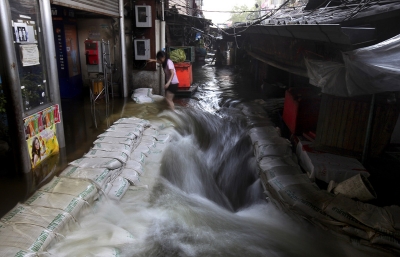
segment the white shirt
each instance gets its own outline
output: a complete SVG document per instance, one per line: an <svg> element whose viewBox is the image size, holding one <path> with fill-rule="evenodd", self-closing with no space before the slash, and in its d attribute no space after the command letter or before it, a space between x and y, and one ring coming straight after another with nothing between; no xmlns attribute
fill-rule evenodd
<svg viewBox="0 0 400 257"><path fill-rule="evenodd" d="M168 59L166 67L164 70L164 71L166 78L166 82L170 79L171 73L170 69L174 71L174 75L172 79L171 84L179 84L179 81L176 74L176 70L174 65L172 61L169 59Z"/></svg>

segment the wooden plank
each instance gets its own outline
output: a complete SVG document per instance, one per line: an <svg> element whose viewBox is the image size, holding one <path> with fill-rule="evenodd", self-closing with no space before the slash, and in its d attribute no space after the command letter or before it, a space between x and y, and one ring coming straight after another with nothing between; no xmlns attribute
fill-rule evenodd
<svg viewBox="0 0 400 257"><path fill-rule="evenodd" d="M337 147L339 148L343 148L345 135L347 120L349 116L349 101L342 99L343 103L342 121L338 137Z"/></svg>
<svg viewBox="0 0 400 257"><path fill-rule="evenodd" d="M349 105L348 114L346 122L345 130L344 134L345 134L343 146L343 149L350 149L350 140L352 128L354 124L355 108L355 104L352 100L348 99L345 100L348 101Z"/></svg>
<svg viewBox="0 0 400 257"><path fill-rule="evenodd" d="M327 95L323 94L321 98L320 109L317 125L316 134L316 138L314 143L316 147L321 144L325 135L324 126L326 118L327 119L326 115L327 101Z"/></svg>
<svg viewBox="0 0 400 257"><path fill-rule="evenodd" d="M331 145L334 147L338 147L339 143L339 136L340 132L342 129L342 124L344 123L343 118L343 106L344 100L341 98L337 98L336 103L337 109L336 116L335 120L336 120L334 128L332 132L333 134Z"/></svg>
<svg viewBox="0 0 400 257"><path fill-rule="evenodd" d="M333 96L332 106L331 104L330 112L330 116L331 118L329 123L327 127L325 128L327 132L327 137L325 143L326 146L329 146L334 147L333 142L333 136L338 129L337 125L338 113L338 98L334 97Z"/></svg>
<svg viewBox="0 0 400 257"><path fill-rule="evenodd" d="M355 151L362 153L364 149L364 147L366 135L368 124L369 114L370 106L371 105L366 102L363 102L362 105L362 111L360 114L360 126L357 140L357 144L355 148Z"/></svg>
<svg viewBox="0 0 400 257"><path fill-rule="evenodd" d="M348 150L353 151L354 147L355 138L357 134L355 133L359 124L358 123L359 119L360 107L359 103L355 102L356 101L351 101L351 115L349 120L350 124L348 128L348 142L347 140L345 149Z"/></svg>

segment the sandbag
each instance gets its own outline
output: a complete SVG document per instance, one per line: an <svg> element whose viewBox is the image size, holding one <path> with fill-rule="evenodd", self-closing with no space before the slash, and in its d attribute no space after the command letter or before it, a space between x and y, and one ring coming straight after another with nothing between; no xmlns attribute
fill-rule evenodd
<svg viewBox="0 0 400 257"><path fill-rule="evenodd" d="M147 157L151 154L149 146L152 147L155 145L153 143L153 146L151 146L148 144L141 142L136 148L134 151L143 153Z"/></svg>
<svg viewBox="0 0 400 257"><path fill-rule="evenodd" d="M279 176L292 175L297 175L302 174L302 172L300 168L291 166L277 166L265 171L261 171L264 172L268 180Z"/></svg>
<svg viewBox="0 0 400 257"><path fill-rule="evenodd" d="M91 149L88 153L83 156L86 158L112 158L117 160L121 162L122 163L126 163L126 162L128 158L128 154L130 154L131 153L126 154L125 152L119 152L103 151L99 150Z"/></svg>
<svg viewBox="0 0 400 257"><path fill-rule="evenodd" d="M367 201L378 198L370 182L361 174L358 174L354 176L336 185L336 186L333 190L334 194L341 194L350 198L355 198L361 201Z"/></svg>
<svg viewBox="0 0 400 257"><path fill-rule="evenodd" d="M162 130L168 127L173 127L174 125L170 122L167 120L154 120L150 121L151 126L149 127L157 130Z"/></svg>
<svg viewBox="0 0 400 257"><path fill-rule="evenodd" d="M69 163L70 165L82 168L106 168L111 170L118 169L122 167L122 163L116 159L112 158L81 158Z"/></svg>
<svg viewBox="0 0 400 257"><path fill-rule="evenodd" d="M129 156L133 149L132 146L131 146L124 144L119 144L113 143L115 144L105 143L95 143L92 149L94 150L98 150L102 151L111 152L123 153Z"/></svg>
<svg viewBox="0 0 400 257"><path fill-rule="evenodd" d="M299 159L300 164L305 171L310 174L311 180L318 179L327 183L333 180L337 183L343 182L345 180L358 174L361 174L365 177L369 177L369 173L367 172L365 168L357 159L326 153L315 151L311 146L312 143L304 140L300 139L297 145L296 149L296 153Z"/></svg>
<svg viewBox="0 0 400 257"><path fill-rule="evenodd" d="M54 177L50 182L39 189L41 191L49 193L66 194L83 199L90 204L98 197L97 192L97 188L93 184L88 181L78 179L74 179L62 177Z"/></svg>
<svg viewBox="0 0 400 257"><path fill-rule="evenodd" d="M383 245L387 245L393 247L398 250L400 250L400 240L397 239L391 236L390 236L383 234L377 234L373 239L372 237L371 243L376 244Z"/></svg>
<svg viewBox="0 0 400 257"><path fill-rule="evenodd" d="M161 142L166 143L171 141L171 136L168 134L159 134L156 138L156 140Z"/></svg>
<svg viewBox="0 0 400 257"><path fill-rule="evenodd" d="M291 157L265 157L261 159L258 164L260 168L262 171L266 171L275 167L285 166L298 167L296 168L300 167L295 163Z"/></svg>
<svg viewBox="0 0 400 257"><path fill-rule="evenodd" d="M271 126L265 126L263 127L256 127L249 130L248 135L251 137L253 145L254 144L260 140L265 140L271 138L280 137L280 133L279 132L275 127Z"/></svg>
<svg viewBox="0 0 400 257"><path fill-rule="evenodd" d="M123 169L121 174L119 175L122 177L126 179L132 185L136 186L140 184L140 180L138 172L132 169L128 169L126 168L124 169Z"/></svg>
<svg viewBox="0 0 400 257"><path fill-rule="evenodd" d="M129 124L121 123L119 124L115 124L110 127L111 128L115 128L116 130L121 129L137 129L141 131L142 133L145 128L144 125L140 124Z"/></svg>
<svg viewBox="0 0 400 257"><path fill-rule="evenodd" d="M121 256L121 252L118 248L110 247L94 247L86 251L82 254L79 249L74 252L70 252L71 256L80 257L117 257Z"/></svg>
<svg viewBox="0 0 400 257"><path fill-rule="evenodd" d="M273 143L267 142L263 140L259 140L261 141L257 141L254 145L254 154L258 160L264 157L275 156L280 156L282 157L287 156L291 156L292 154L291 145L289 141L288 141L284 143Z"/></svg>
<svg viewBox="0 0 400 257"><path fill-rule="evenodd" d="M389 232L394 230L390 222L390 218L388 214L382 208L350 199L341 195L336 195L333 199L324 209L327 214L333 218L360 229L367 231L374 229L380 231L385 231Z"/></svg>
<svg viewBox="0 0 400 257"><path fill-rule="evenodd" d="M152 103L153 101L152 97L151 99L152 93L152 88L137 88L139 89L135 89L134 92L131 97L137 103Z"/></svg>
<svg viewBox="0 0 400 257"><path fill-rule="evenodd" d="M343 232L352 236L355 237L361 238L365 240L370 240L375 234L375 232L371 231L367 231L350 226L346 226L342 228Z"/></svg>
<svg viewBox="0 0 400 257"><path fill-rule="evenodd" d="M55 234L50 231L39 226L27 224L17 224L7 225L3 223L0 223L0 242L1 256L33 256L28 253L35 253L44 251L48 248L55 243Z"/></svg>
<svg viewBox="0 0 400 257"><path fill-rule="evenodd" d="M155 147L156 143L156 141L151 142L147 141L143 141L143 139L137 146L137 148L142 147L146 147L150 149L150 150Z"/></svg>
<svg viewBox="0 0 400 257"><path fill-rule="evenodd" d="M334 196L325 191L319 189L315 184L311 183L302 183L298 184L294 184L286 186L281 190L278 193L281 198L285 204L289 205L291 209L305 217L309 219L315 219L323 223L327 223L330 225L343 225L343 223L338 222L333 219L324 211L324 207L328 204L333 200Z"/></svg>
<svg viewBox="0 0 400 257"><path fill-rule="evenodd" d="M388 206L384 207L388 214L389 214L391 221L392 225L396 230L400 230L400 206L396 206L394 205L392 206Z"/></svg>
<svg viewBox="0 0 400 257"><path fill-rule="evenodd" d="M30 206L19 203L11 210L5 215L1 218L1 222L8 224L28 224L42 227L42 228L57 234L61 234L65 235L66 232L70 230L77 225L74 220L70 214L62 211L62 210L55 209L37 206Z"/></svg>
<svg viewBox="0 0 400 257"><path fill-rule="evenodd" d="M164 101L165 97L164 97L160 95L152 95L151 97L154 103L155 102L159 102Z"/></svg>
<svg viewBox="0 0 400 257"><path fill-rule="evenodd" d="M106 194L110 199L118 201L123 197L129 186L129 182L124 178L120 176L118 176L112 183L108 183L106 186L105 190L104 190Z"/></svg>
<svg viewBox="0 0 400 257"><path fill-rule="evenodd" d="M287 175L275 177L269 180L268 183L273 189L277 192L288 186L296 184L311 184L310 180L306 174L300 174L296 175Z"/></svg>
<svg viewBox="0 0 400 257"><path fill-rule="evenodd" d="M106 130L108 132L126 133L133 133L138 137L142 136L143 130L144 130L143 127L139 126L134 127L134 128L121 127L117 127L113 126L115 127L111 127Z"/></svg>
<svg viewBox="0 0 400 257"><path fill-rule="evenodd" d="M114 124L139 124L145 127L150 127L150 122L148 120L140 119L135 117L131 117L129 118L122 118L116 121Z"/></svg>
<svg viewBox="0 0 400 257"><path fill-rule="evenodd" d="M22 257L42 257L35 253L24 250L19 249L21 248L6 246L1 246L1 251L0 256L3 257L13 256Z"/></svg>
<svg viewBox="0 0 400 257"><path fill-rule="evenodd" d="M129 146L133 146L135 140L128 138L123 138L109 137L101 136L103 137L98 137L97 140L94 141L94 144L100 143L117 144L124 144Z"/></svg>
<svg viewBox="0 0 400 257"><path fill-rule="evenodd" d="M142 164L146 163L145 162L145 158L148 157L140 151L136 150L134 150L131 155L129 159L132 160L136 161Z"/></svg>
<svg viewBox="0 0 400 257"><path fill-rule="evenodd" d="M143 136L150 136L157 137L159 134L157 130L150 128L146 129L143 133Z"/></svg>
<svg viewBox="0 0 400 257"><path fill-rule="evenodd" d="M85 179L89 180L95 184L99 189L103 189L105 187L106 183L110 182L113 172L115 172L105 168L93 168L95 169L87 168L81 168L73 166L68 166L60 175L60 177L65 177L79 179Z"/></svg>
<svg viewBox="0 0 400 257"><path fill-rule="evenodd" d="M131 169L135 171L140 175L141 175L145 172L144 171L143 167L141 163L134 160L128 160L125 166L125 169Z"/></svg>
<svg viewBox="0 0 400 257"><path fill-rule="evenodd" d="M87 203L81 198L75 197L71 195L65 194L54 194L41 191L37 191L34 195L24 202L25 205L34 206L38 206L57 209L62 210L72 215L75 220L77 220L79 216L87 205Z"/></svg>
<svg viewBox="0 0 400 257"><path fill-rule="evenodd" d="M142 142L149 142L154 143L156 140L156 138L151 136L142 136L141 141Z"/></svg>
<svg viewBox="0 0 400 257"><path fill-rule="evenodd" d="M134 90L135 95L136 94L140 94L149 96L152 95L152 90L154 89L150 88L138 88Z"/></svg>
<svg viewBox="0 0 400 257"><path fill-rule="evenodd" d="M133 101L134 101L139 104L149 103L153 103L154 102L153 98L148 96L144 95L133 94L132 97Z"/></svg>
<svg viewBox="0 0 400 257"><path fill-rule="evenodd" d="M138 136L135 133L131 132L124 132L110 131L106 131L98 136L98 138L105 137L110 137L123 138L132 140L136 140L134 139Z"/></svg>

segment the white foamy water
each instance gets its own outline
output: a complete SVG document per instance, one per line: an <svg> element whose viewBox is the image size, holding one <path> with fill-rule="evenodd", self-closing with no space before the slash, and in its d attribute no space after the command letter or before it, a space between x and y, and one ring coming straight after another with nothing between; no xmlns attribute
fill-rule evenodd
<svg viewBox="0 0 400 257"><path fill-rule="evenodd" d="M99 202L92 211L81 219L80 227L68 234L66 238L50 249L51 256L237 256L358 256L364 256L348 243L299 219L294 220L265 200L258 177L250 143L245 135L246 129L243 122L238 119L227 119L208 113L189 109L163 114L163 118L168 118L176 124L174 139L165 151L161 161L156 161L161 157L151 157L147 161L141 181L146 187L131 187L120 203L105 201Z"/></svg>

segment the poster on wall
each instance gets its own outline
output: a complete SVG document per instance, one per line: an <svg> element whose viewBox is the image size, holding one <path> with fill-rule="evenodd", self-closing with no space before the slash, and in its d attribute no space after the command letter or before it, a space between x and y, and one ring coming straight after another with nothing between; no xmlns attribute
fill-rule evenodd
<svg viewBox="0 0 400 257"><path fill-rule="evenodd" d="M39 59L39 53L38 46L35 44L27 44L23 45L20 45L20 51L21 61L23 66L31 66L38 65L40 64Z"/></svg>
<svg viewBox="0 0 400 257"><path fill-rule="evenodd" d="M60 122L59 105L54 105L30 116L24 119L25 132L29 155L31 163L33 169L39 165L42 161L51 156L59 152L59 147L56 132L56 124Z"/></svg>
<svg viewBox="0 0 400 257"><path fill-rule="evenodd" d="M16 42L21 43L28 42L28 37L29 39L27 24L22 22L15 22L14 25L14 30L16 41Z"/></svg>

